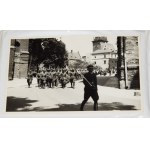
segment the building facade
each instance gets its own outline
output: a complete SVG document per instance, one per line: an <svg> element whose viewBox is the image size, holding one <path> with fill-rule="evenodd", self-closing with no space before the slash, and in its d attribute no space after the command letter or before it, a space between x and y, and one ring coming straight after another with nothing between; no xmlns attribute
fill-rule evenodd
<svg viewBox="0 0 150 150"><path fill-rule="evenodd" d="M133 36L130 36L126 37L119 37L117 38L118 52L118 76L121 90L122 88L131 89L140 89L140 83L139 66L139 52L138 41L138 37Z"/></svg>
<svg viewBox="0 0 150 150"><path fill-rule="evenodd" d="M20 39L16 40L11 40L10 56L9 67L9 79L18 78L23 78L27 76L28 67L29 57L29 40L25 39Z"/></svg>
<svg viewBox="0 0 150 150"><path fill-rule="evenodd" d="M111 66L112 66L111 62L114 62L116 59L117 61L117 51L115 50L113 45L109 43L108 44L107 37L95 37L93 41L92 40L93 44L92 60L92 63L96 65L96 66L100 66L101 68L105 70L106 69L107 69ZM118 66L114 66L115 68ZM113 58L113 61L112 60Z"/></svg>
<svg viewBox="0 0 150 150"><path fill-rule="evenodd" d="M71 67L72 68L76 62L81 61L82 60L81 56L79 52L74 52L72 49L71 52L68 53L68 67Z"/></svg>

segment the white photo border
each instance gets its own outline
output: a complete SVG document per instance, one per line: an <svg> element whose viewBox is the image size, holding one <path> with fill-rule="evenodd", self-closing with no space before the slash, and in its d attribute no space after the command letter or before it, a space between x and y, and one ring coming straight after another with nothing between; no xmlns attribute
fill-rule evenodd
<svg viewBox="0 0 150 150"><path fill-rule="evenodd" d="M149 35L148 31L141 30L137 31L131 30L100 30L102 31L96 30L53 30L49 31L43 30L39 31L35 30L36 31L27 30L29 31L23 30L24 31L19 30L15 31L8 30L6 31L1 31L0 34L0 73L1 71L0 78L0 94L1 92L0 99L0 117L41 117L50 117L54 118L59 117L85 117L89 118L90 117L95 118L104 117L149 117L150 115L149 94L148 96L149 89L147 81L148 81L148 75L147 56L148 52L147 39ZM90 111L83 111L85 112L77 111L70 111L62 112L64 111L50 112L6 112L6 105L7 91L8 75L9 63L10 47L10 43L11 39L24 39L53 37L54 36L63 36L63 35L67 36L72 35L91 35L120 36L138 36L139 42L139 48L140 70L140 79L141 101L142 110L130 111L96 111L98 112Z"/></svg>

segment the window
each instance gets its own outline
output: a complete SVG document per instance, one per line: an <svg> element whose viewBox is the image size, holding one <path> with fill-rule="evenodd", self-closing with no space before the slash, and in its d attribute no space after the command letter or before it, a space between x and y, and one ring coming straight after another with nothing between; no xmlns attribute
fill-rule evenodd
<svg viewBox="0 0 150 150"><path fill-rule="evenodd" d="M96 60L95 63L96 65Z"/></svg>
<svg viewBox="0 0 150 150"><path fill-rule="evenodd" d="M95 57L96 59L96 56Z"/></svg>
<svg viewBox="0 0 150 150"><path fill-rule="evenodd" d="M106 58L106 54L104 54L104 58Z"/></svg>
<svg viewBox="0 0 150 150"><path fill-rule="evenodd" d="M106 64L106 60L104 60L104 64Z"/></svg>

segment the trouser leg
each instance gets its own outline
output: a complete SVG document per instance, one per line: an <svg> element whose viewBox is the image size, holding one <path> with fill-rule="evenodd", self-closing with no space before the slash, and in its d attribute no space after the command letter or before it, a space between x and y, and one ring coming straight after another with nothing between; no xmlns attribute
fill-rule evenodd
<svg viewBox="0 0 150 150"><path fill-rule="evenodd" d="M40 85L42 89L43 87L43 80L41 78L41 85Z"/></svg>
<svg viewBox="0 0 150 150"><path fill-rule="evenodd" d="M98 110L98 102L99 96L97 92L98 91L93 91L91 96L94 101L93 111L94 109L95 111Z"/></svg>
<svg viewBox="0 0 150 150"><path fill-rule="evenodd" d="M73 82L73 88L75 88L75 82Z"/></svg>
<svg viewBox="0 0 150 150"><path fill-rule="evenodd" d="M57 87L58 86L57 82L57 78L55 81L55 86Z"/></svg>
<svg viewBox="0 0 150 150"><path fill-rule="evenodd" d="M27 79L28 87L30 87L30 83L29 79Z"/></svg>
<svg viewBox="0 0 150 150"><path fill-rule="evenodd" d="M39 79L37 79L37 83L39 87Z"/></svg>
<svg viewBox="0 0 150 150"><path fill-rule="evenodd" d="M71 89L72 87L72 81L70 81L71 85Z"/></svg>
<svg viewBox="0 0 150 150"><path fill-rule="evenodd" d="M98 105L97 101L94 101L94 105L93 110L96 111L98 110Z"/></svg>
<svg viewBox="0 0 150 150"><path fill-rule="evenodd" d="M49 83L49 87L50 89L52 85L52 81L50 79Z"/></svg>
<svg viewBox="0 0 150 150"><path fill-rule="evenodd" d="M80 110L83 111L84 107L84 106L88 100L83 100L80 107Z"/></svg>
<svg viewBox="0 0 150 150"><path fill-rule="evenodd" d="M55 83L56 88L58 85L58 80L56 78Z"/></svg>
<svg viewBox="0 0 150 150"><path fill-rule="evenodd" d="M46 79L46 84L48 88L49 86L49 79Z"/></svg>
<svg viewBox="0 0 150 150"><path fill-rule="evenodd" d="M90 92L85 90L84 93L84 99L81 104L80 109L82 112L84 108L84 106L88 100L90 96Z"/></svg>

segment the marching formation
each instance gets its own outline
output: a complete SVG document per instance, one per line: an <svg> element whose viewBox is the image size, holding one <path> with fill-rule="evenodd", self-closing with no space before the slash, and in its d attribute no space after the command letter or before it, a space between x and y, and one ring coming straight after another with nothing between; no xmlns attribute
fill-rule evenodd
<svg viewBox="0 0 150 150"><path fill-rule="evenodd" d="M39 70L36 74L35 72L29 71L27 75L27 81L29 89L31 84L32 84L33 77L36 77L37 79L37 84L39 88L43 88L44 89L46 87L51 88L58 87L59 83L63 89L64 88L65 88L67 83L69 83L70 81L71 87L71 88L75 89L75 81L81 79L82 77L82 73L83 75L86 71L85 70L81 72L80 70L70 69L42 69L44 70Z"/></svg>
<svg viewBox="0 0 150 150"><path fill-rule="evenodd" d="M75 81L79 79L83 79L83 84L85 85L84 92L84 99L81 104L80 109L82 112L84 108L84 106L91 96L94 102L93 110L98 110L98 100L99 98L97 90L97 76L96 78L97 73L93 71L95 70L94 69L93 65L88 65L87 68L88 69L81 72L80 70L68 69L62 69L58 70L54 69L40 70L36 73L34 73L31 71L28 72L27 79L28 86L29 88L32 83L32 82L34 75L37 79L37 81L38 87L43 89L46 87L51 88L58 87L59 83L63 89L64 88L65 88L67 83L69 83L70 81L71 87L71 88L75 89Z"/></svg>

